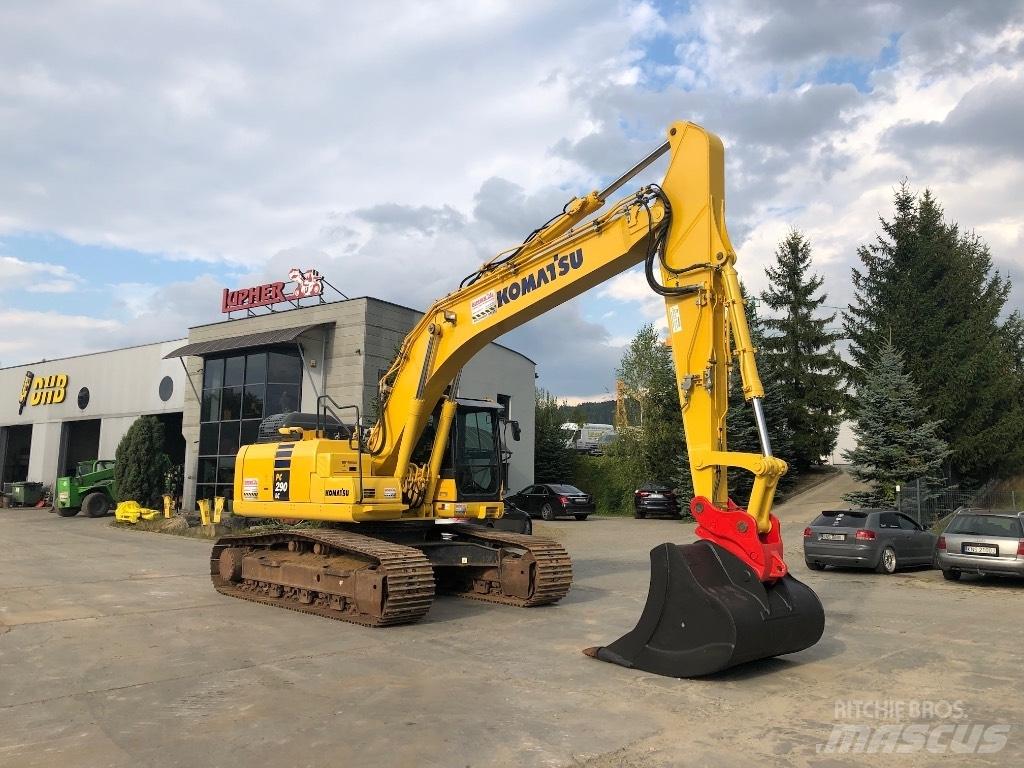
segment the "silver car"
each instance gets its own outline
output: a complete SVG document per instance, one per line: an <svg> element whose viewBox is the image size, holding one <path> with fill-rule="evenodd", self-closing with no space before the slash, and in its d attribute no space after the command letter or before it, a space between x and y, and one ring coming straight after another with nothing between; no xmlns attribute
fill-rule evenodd
<svg viewBox="0 0 1024 768"><path fill-rule="evenodd" d="M985 575L1007 575L1024 576L1024 512L1005 512L971 509L959 509L938 540L936 562L946 579L958 580L962 573Z"/></svg>
<svg viewBox="0 0 1024 768"><path fill-rule="evenodd" d="M822 570L826 565L871 568L880 573L892 574L900 567L914 565L932 565L937 537L923 528L910 518L893 510L861 509L823 511L804 531L803 544L806 565L813 570Z"/></svg>

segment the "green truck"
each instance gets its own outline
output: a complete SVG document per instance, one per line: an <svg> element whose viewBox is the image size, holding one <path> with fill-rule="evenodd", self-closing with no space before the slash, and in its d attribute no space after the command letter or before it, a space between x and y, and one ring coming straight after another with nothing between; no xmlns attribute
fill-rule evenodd
<svg viewBox="0 0 1024 768"><path fill-rule="evenodd" d="M115 461L96 459L78 463L75 475L57 478L56 510L61 517L72 517L82 510L90 517L102 517L116 506L116 489L114 481L114 471Z"/></svg>

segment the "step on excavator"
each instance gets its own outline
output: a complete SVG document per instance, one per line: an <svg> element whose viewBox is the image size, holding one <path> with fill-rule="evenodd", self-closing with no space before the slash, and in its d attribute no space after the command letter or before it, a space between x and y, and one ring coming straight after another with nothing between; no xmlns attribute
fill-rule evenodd
<svg viewBox="0 0 1024 768"><path fill-rule="evenodd" d="M583 651L594 658L665 676L692 677L715 673L745 662L799 651L816 644L824 629L824 611L815 593L787 572L778 520L771 512L775 487L788 466L773 454L761 404L763 395L724 216L724 150L720 138L691 122L670 125L665 142L603 190L576 198L517 246L492 258L431 306L407 337L379 385L379 417L372 429L362 430L358 406L344 406L321 394L315 415L281 420L274 440L241 447L235 463L234 514L247 517L329 522L326 527L281 529L219 538L211 551L211 576L216 590L231 596L369 626L413 623L428 611L436 590L503 605L530 607L557 602L568 593L573 575L570 556L558 542L485 527L503 514L501 476L502 440L509 427L496 404L458 398L460 371L484 345L635 265L643 264L650 288L664 298L695 496L691 503L698 542L684 545L665 543L651 551L651 581L646 605L635 629L608 645ZM736 366L760 436L760 454L728 451L726 441L729 372ZM668 167L661 185L651 183L612 203L608 200L625 184L667 153ZM727 468L751 471L755 482L746 509L728 498Z"/></svg>

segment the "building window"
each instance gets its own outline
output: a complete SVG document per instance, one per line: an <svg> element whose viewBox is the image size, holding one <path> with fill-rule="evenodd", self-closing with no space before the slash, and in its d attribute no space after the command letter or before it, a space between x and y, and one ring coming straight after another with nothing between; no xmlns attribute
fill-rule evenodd
<svg viewBox="0 0 1024 768"><path fill-rule="evenodd" d="M496 396L497 403L502 406L503 411L501 415L507 419L511 419L511 396L509 395L499 393Z"/></svg>
<svg viewBox="0 0 1024 768"><path fill-rule="evenodd" d="M166 402L170 399L173 393L174 386L173 385L173 379L169 376L164 376L159 383L158 392L161 401Z"/></svg>
<svg viewBox="0 0 1024 768"><path fill-rule="evenodd" d="M276 349L206 359L204 364L203 387L200 405L200 427L196 495L197 499L223 496L230 500L233 495L233 477L236 456L239 446L256 442L260 422L268 415L299 410L301 405L302 362L297 350Z"/></svg>

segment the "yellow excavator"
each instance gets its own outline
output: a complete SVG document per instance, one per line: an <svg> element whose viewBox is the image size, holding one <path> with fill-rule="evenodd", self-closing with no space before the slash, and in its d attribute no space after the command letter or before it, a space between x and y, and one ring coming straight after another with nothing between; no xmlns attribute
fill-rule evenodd
<svg viewBox="0 0 1024 768"><path fill-rule="evenodd" d="M228 595L372 627L414 622L428 611L436 590L489 602L524 607L553 603L567 594L573 577L570 556L559 543L458 520L490 521L503 515L500 465L504 434L518 425L505 423L497 404L458 399L460 370L490 341L633 266L643 263L650 288L664 297L695 496L691 503L698 541L688 545L663 544L651 551L651 584L646 606L636 628L607 646L583 651L594 658L663 675L689 677L714 673L744 662L802 650L817 642L825 626L822 605L812 590L787 573L778 520L771 512L775 487L788 465L773 455L761 404L763 390L756 367L731 244L725 227L724 150L720 138L691 122L672 124L663 144L603 190L578 197L516 247L487 261L448 295L434 303L408 335L379 385L379 418L371 430L362 430L358 406L342 406L322 394L315 416L281 419L275 440L241 447L236 461L234 514L248 517L330 521L329 527L287 529L218 538L211 553L211 575L216 590ZM729 371L736 365L760 435L761 454L729 452L726 443ZM610 204L608 197L666 153L670 156L664 178ZM732 466L754 473L753 490L745 510L729 499L726 470Z"/></svg>

